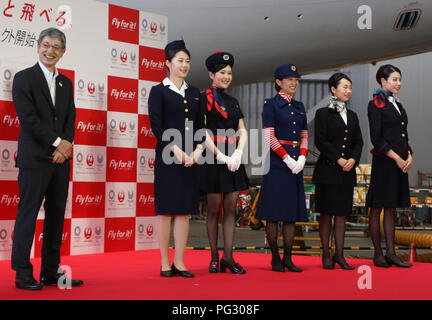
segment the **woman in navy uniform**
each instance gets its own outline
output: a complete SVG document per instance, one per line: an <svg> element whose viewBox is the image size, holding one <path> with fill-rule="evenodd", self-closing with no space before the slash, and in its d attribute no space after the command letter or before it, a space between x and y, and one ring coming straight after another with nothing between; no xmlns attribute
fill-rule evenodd
<svg viewBox="0 0 432 320"><path fill-rule="evenodd" d="M355 269L346 262L343 254L345 230L345 217L352 214L353 190L357 182L355 166L359 164L363 143L358 117L355 112L346 108L346 104L352 95L352 81L348 76L342 73L336 73L328 79L329 88L332 95L328 106L317 110L315 117L315 134L314 141L320 153L313 175L312 180L315 184L315 210L320 213L319 228L321 241L323 248L322 263L324 269L333 269L336 262L344 269L351 270ZM336 249L335 254L330 261L329 241L331 232L333 215L334 217L334 233Z"/></svg>
<svg viewBox="0 0 432 320"><path fill-rule="evenodd" d="M211 87L202 94L202 100L206 101L205 114L206 127L210 134L206 143L209 149L214 155L211 162L203 166L201 189L207 194L207 227L208 237L211 249L211 259L209 267L209 273L225 272L227 267L233 274L243 274L247 272L239 264L234 261L232 248L234 239L236 206L240 190L248 189L249 181L243 164L241 164L242 151L247 139L247 132L243 121L244 117L237 100L223 91L230 86L232 79L232 69L234 62L234 58L229 52L215 52L206 59L206 66L209 72L209 76L212 81ZM217 249L219 212L221 204L223 200L223 227L224 249L220 263Z"/></svg>
<svg viewBox="0 0 432 320"><path fill-rule="evenodd" d="M295 230L295 221L307 221L305 198L303 180L303 171L307 153L308 137L306 113L303 103L291 98L297 88L300 76L295 65L291 64L286 64L278 67L275 72L275 88L278 93L272 98L265 101L262 114L264 133L266 139L270 145L270 169L263 179L262 188L257 211L257 219L266 220L266 235L272 254L271 266L273 271L283 272L286 266L290 272L301 272L302 270L294 265L291 258L291 253ZM278 222L282 222L282 231L284 242L284 254L281 260L278 247Z"/></svg>
<svg viewBox="0 0 432 320"><path fill-rule="evenodd" d="M402 85L401 71L397 67L390 65L383 65L377 70L376 79L381 86L381 90L376 90L373 95L373 100L368 103L368 115L371 141L374 148L370 151L373 154L370 185L366 199L366 206L370 208L369 219L369 228L373 244L375 249L373 262L375 266L386 267L393 265L400 267L411 267L411 264L401 262L396 255L394 247L395 219L396 208L410 207L410 199L408 173L412 165L412 150L408 142L407 124L408 120L406 110L394 95L398 93ZM383 226L386 240L386 256L382 253L380 234L380 215L383 208L384 210Z"/></svg>
<svg viewBox="0 0 432 320"><path fill-rule="evenodd" d="M189 215L199 213L199 167L195 165L202 152L202 145L193 140L193 134L204 126L204 114L201 106L199 90L184 81L190 69L190 53L185 47L184 40L178 40L170 43L165 47L166 65L169 71L169 77L165 78L162 83L152 87L149 97L149 115L152 131L157 139L154 174L155 211L157 216L157 232L161 255L161 276L169 277L177 275L184 277L194 277L186 268L183 259L189 231ZM174 261L171 267L168 251L170 236L171 216L174 215L174 232L175 254ZM162 137L169 132L167 140ZM170 134L174 132L174 141Z"/></svg>

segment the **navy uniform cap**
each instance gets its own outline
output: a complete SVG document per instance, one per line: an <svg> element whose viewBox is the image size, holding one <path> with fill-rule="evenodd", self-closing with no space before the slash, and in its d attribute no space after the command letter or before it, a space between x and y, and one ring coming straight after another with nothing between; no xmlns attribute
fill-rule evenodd
<svg viewBox="0 0 432 320"><path fill-rule="evenodd" d="M169 43L165 46L165 52L172 50L177 50L186 49L185 43L184 40L176 40Z"/></svg>
<svg viewBox="0 0 432 320"><path fill-rule="evenodd" d="M277 79L281 79L291 77L301 78L300 73L299 75L297 67L293 64L285 64L281 65L276 69L274 75L276 80Z"/></svg>
<svg viewBox="0 0 432 320"><path fill-rule="evenodd" d="M222 64L230 65L232 68L234 64L234 59L233 55L227 52L221 51L217 51L212 54L206 59L205 63L208 70L210 71L215 65Z"/></svg>

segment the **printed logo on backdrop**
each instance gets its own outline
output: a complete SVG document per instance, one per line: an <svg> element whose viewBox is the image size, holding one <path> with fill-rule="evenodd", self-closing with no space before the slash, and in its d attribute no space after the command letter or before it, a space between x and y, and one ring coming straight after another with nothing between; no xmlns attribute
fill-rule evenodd
<svg viewBox="0 0 432 320"><path fill-rule="evenodd" d="M139 44L139 27L138 27L140 12L137 10L131 9L109 4L108 36L109 40L112 40L126 42L133 44Z"/></svg>
<svg viewBox="0 0 432 320"><path fill-rule="evenodd" d="M138 78L138 57L139 55L138 46L124 43L119 43L111 42L112 48L109 50L110 54L110 66L109 64L110 74L114 75L132 78Z"/></svg>
<svg viewBox="0 0 432 320"><path fill-rule="evenodd" d="M145 115L138 115L138 122L139 126L138 131L139 129L138 138L138 147L141 148L145 148L154 149L156 145L156 139L151 129L151 125L150 123L149 116Z"/></svg>
<svg viewBox="0 0 432 320"><path fill-rule="evenodd" d="M68 29L72 27L72 8L66 5L62 5L56 8L46 3L46 1L37 3L29 3L25 2L19 5L10 0L1 8L4 19L4 24L10 23L10 26L6 26L6 28L0 31L2 35L1 42L10 46L27 47L35 47L37 42L37 35L40 31L40 26L49 24L50 26L62 29ZM33 28L38 28L38 30L34 30ZM14 27L18 25L21 27Z"/></svg>
<svg viewBox="0 0 432 320"><path fill-rule="evenodd" d="M73 163L74 181L94 181L101 182L105 181L106 175L106 147L99 146L79 145L74 145L74 159Z"/></svg>
<svg viewBox="0 0 432 320"><path fill-rule="evenodd" d="M20 123L14 107L13 102L9 101L0 101L0 140L7 140L16 141L18 140Z"/></svg>
<svg viewBox="0 0 432 320"><path fill-rule="evenodd" d="M136 217L136 235L135 250L139 250L154 249L158 248L158 243L156 233L156 226L154 217Z"/></svg>
<svg viewBox="0 0 432 320"><path fill-rule="evenodd" d="M165 55L164 50L145 46L140 46L139 53L140 58L139 73L139 79L144 80L156 82L161 82L166 76L165 59Z"/></svg>
<svg viewBox="0 0 432 320"><path fill-rule="evenodd" d="M71 231L71 219L65 219L64 222L62 236L62 242L60 252L61 256L70 255ZM43 229L44 221L39 219L36 223L35 233L34 250L34 257L41 257L41 252L43 240Z"/></svg>
<svg viewBox="0 0 432 320"><path fill-rule="evenodd" d="M0 220L0 260L8 260L11 258L12 244L13 232L15 221L13 220Z"/></svg>
<svg viewBox="0 0 432 320"><path fill-rule="evenodd" d="M100 253L104 252L104 229L105 227L104 222L105 218L85 218L77 219L72 219L71 232L71 247L70 249L71 255L85 254Z"/></svg>
<svg viewBox="0 0 432 320"><path fill-rule="evenodd" d="M107 83L106 76L89 76L80 74L76 76L77 80L75 94L75 98L76 104L79 108L96 110L106 110L107 106Z"/></svg>
<svg viewBox="0 0 432 320"><path fill-rule="evenodd" d="M80 145L94 145L105 146L106 144L107 133L106 124L106 111L92 110L83 109L77 108L76 111L77 113L75 127L76 127L74 143Z"/></svg>
<svg viewBox="0 0 432 320"><path fill-rule="evenodd" d="M108 252L134 250L135 246L135 218L106 218L105 252Z"/></svg>
<svg viewBox="0 0 432 320"><path fill-rule="evenodd" d="M107 147L107 171L106 175L107 181L112 182L136 182L137 176L137 149L133 148L125 148Z"/></svg>
<svg viewBox="0 0 432 320"><path fill-rule="evenodd" d="M0 186L0 206L1 220L15 220L17 211L20 197L19 196L18 181L1 181Z"/></svg>
<svg viewBox="0 0 432 320"><path fill-rule="evenodd" d="M141 115L148 115L148 100L151 88L159 83L155 82L147 81L143 80L139 80L139 90L138 109L138 113Z"/></svg>
<svg viewBox="0 0 432 320"><path fill-rule="evenodd" d="M138 161L137 174L137 182L142 183L154 183L154 175L155 153L155 149L138 149L137 156Z"/></svg>
<svg viewBox="0 0 432 320"><path fill-rule="evenodd" d="M136 114L125 113L115 112L108 112L107 119L109 126L107 136L107 146L114 147L120 147L135 148L137 147L138 123L138 115Z"/></svg>
<svg viewBox="0 0 432 320"><path fill-rule="evenodd" d="M105 182L74 182L73 188L72 218L91 218L104 217L105 213Z"/></svg>
<svg viewBox="0 0 432 320"><path fill-rule="evenodd" d="M168 21L166 17L157 15L150 13L144 12L140 12L140 45L148 46L152 46L160 48L164 48L167 42L168 26L167 28Z"/></svg>
<svg viewBox="0 0 432 320"><path fill-rule="evenodd" d="M155 216L154 199L154 187L153 183L137 183L137 201L136 216Z"/></svg>
<svg viewBox="0 0 432 320"><path fill-rule="evenodd" d="M12 181L17 179L18 172L18 168L15 167L15 165L17 154L17 142L13 141L0 141L0 180L12 180Z"/></svg>
<svg viewBox="0 0 432 320"><path fill-rule="evenodd" d="M107 183L106 188L106 217L135 217L136 205L136 183L119 183Z"/></svg>
<svg viewBox="0 0 432 320"><path fill-rule="evenodd" d="M136 114L138 111L138 80L134 79L125 78L110 76L108 76L108 111L112 111L132 113Z"/></svg>
<svg viewBox="0 0 432 320"><path fill-rule="evenodd" d="M13 79L17 71L29 66L23 64L5 61L1 62L0 60L0 100L7 101L12 101L12 89ZM0 39L1 42L1 36Z"/></svg>

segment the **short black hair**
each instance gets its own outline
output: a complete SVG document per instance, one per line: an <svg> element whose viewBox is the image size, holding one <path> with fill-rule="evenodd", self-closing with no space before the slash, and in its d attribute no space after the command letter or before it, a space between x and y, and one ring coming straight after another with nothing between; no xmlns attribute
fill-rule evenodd
<svg viewBox="0 0 432 320"><path fill-rule="evenodd" d="M328 80L328 85L330 93L332 87L337 88L337 87L342 79L346 79L347 80L352 84L352 81L346 74L338 72L338 73L333 74Z"/></svg>
<svg viewBox="0 0 432 320"><path fill-rule="evenodd" d="M381 78L383 78L386 80L388 79L393 72L397 72L402 76L400 69L395 66L388 64L381 66L377 71L376 75L376 79L379 85L381 86Z"/></svg>

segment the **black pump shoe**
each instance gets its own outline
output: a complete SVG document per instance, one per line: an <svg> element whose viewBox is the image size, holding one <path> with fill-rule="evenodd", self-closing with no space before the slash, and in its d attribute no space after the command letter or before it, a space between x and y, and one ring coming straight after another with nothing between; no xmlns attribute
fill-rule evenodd
<svg viewBox="0 0 432 320"><path fill-rule="evenodd" d="M335 255L333 255L332 260L333 264L333 268L337 262L337 264L339 264L342 269L347 270L353 270L356 268L350 265L345 261L341 261L337 259Z"/></svg>
<svg viewBox="0 0 432 320"><path fill-rule="evenodd" d="M291 272L302 272L303 270L295 266L291 260L289 259L283 259L282 262L284 266L285 267Z"/></svg>
<svg viewBox="0 0 432 320"><path fill-rule="evenodd" d="M163 271L161 266L160 275L160 276L165 277L173 277L174 275L173 270L169 270Z"/></svg>
<svg viewBox="0 0 432 320"><path fill-rule="evenodd" d="M209 273L218 273L219 271L219 261L217 260L211 260L210 262L209 269Z"/></svg>
<svg viewBox="0 0 432 320"><path fill-rule="evenodd" d="M331 270L335 268L334 263L325 263L323 257L322 259L322 268L324 269Z"/></svg>
<svg viewBox="0 0 432 320"><path fill-rule="evenodd" d="M285 268L281 260L280 259L276 261L275 261L272 259L271 263L272 267L272 271L279 272L285 272Z"/></svg>
<svg viewBox="0 0 432 320"><path fill-rule="evenodd" d="M194 276L195 275L186 270L179 270L175 267L174 263L171 268L174 275L177 275L181 277L189 278L193 278Z"/></svg>
<svg viewBox="0 0 432 320"><path fill-rule="evenodd" d="M413 266L412 264L408 263L401 262L398 258L394 259L395 258L391 258L386 255L384 257L386 261L390 266L393 265L394 265L401 268L408 268Z"/></svg>
<svg viewBox="0 0 432 320"><path fill-rule="evenodd" d="M240 264L239 264L235 262L232 264L227 263L224 259L221 259L220 264L220 271L221 273L225 273L227 268L234 274L245 274L246 272L246 270L241 267Z"/></svg>

